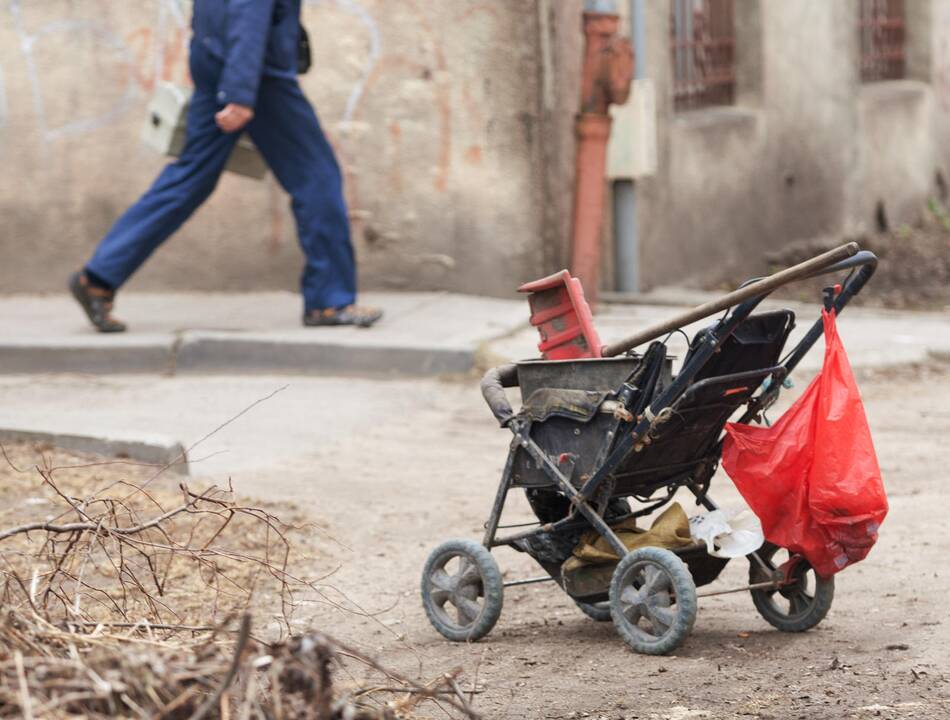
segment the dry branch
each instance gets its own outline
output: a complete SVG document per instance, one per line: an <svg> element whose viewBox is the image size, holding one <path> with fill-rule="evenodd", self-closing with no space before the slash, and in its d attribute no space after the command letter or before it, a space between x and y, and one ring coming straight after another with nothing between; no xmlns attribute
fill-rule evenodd
<svg viewBox="0 0 950 720"><path fill-rule="evenodd" d="M187 720L219 718L330 720L384 720L413 717L427 702L444 717L477 718L470 702L458 684L459 670L441 674L428 683L419 683L391 670L353 648L320 633L290 635L293 612L300 598L316 595L329 602L318 579L309 581L291 567L291 530L269 511L235 501L233 493L212 487L196 493L183 484L173 493L124 479L86 495L59 479L63 469L48 462L36 471L59 509L47 519L20 523L0 531L0 718L121 718L156 717ZM267 641L252 635L251 607L262 613L268 603L276 609L279 627L255 624L273 639ZM119 485L124 489L121 498L107 493Z"/></svg>
<svg viewBox="0 0 950 720"><path fill-rule="evenodd" d="M42 620L10 612L0 622L0 718L105 718L158 717L171 719L204 720L229 716L260 720L291 718L302 720L391 720L410 717L420 704L431 700L453 717L475 720L479 717L466 700L456 680L459 671L443 674L423 686L403 678L386 686L348 687L333 681L333 669L349 657L379 677L398 676L367 657L323 634L313 633L270 644L252 638L250 617L244 616L236 640L224 641L212 635L185 641L171 637L159 642L149 641L137 634L114 636L68 632L45 624Z"/></svg>

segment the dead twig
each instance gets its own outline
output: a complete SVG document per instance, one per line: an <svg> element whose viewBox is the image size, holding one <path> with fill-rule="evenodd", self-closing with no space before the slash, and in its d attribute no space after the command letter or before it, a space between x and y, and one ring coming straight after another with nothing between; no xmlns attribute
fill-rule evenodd
<svg viewBox="0 0 950 720"><path fill-rule="evenodd" d="M249 615L244 615L234 651L232 662L217 691L191 716L190 720L201 720L214 708L219 705L224 694L231 686L240 667L242 657L250 637L251 620Z"/></svg>

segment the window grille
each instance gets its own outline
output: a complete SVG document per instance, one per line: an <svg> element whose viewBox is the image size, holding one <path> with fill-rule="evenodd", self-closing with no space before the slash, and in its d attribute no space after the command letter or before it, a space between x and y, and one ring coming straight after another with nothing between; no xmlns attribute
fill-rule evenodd
<svg viewBox="0 0 950 720"><path fill-rule="evenodd" d="M871 82L898 79L905 77L905 51L906 33L904 0L860 0L860 13L858 26L861 50L861 78L863 82Z"/></svg>
<svg viewBox="0 0 950 720"><path fill-rule="evenodd" d="M735 37L734 0L671 0L671 48L672 52L674 108L679 111L709 106L733 104L735 96Z"/></svg>

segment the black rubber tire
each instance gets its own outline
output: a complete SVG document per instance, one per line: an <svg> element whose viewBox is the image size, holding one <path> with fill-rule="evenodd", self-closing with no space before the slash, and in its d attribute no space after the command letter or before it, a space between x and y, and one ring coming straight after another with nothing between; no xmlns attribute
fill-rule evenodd
<svg viewBox="0 0 950 720"><path fill-rule="evenodd" d="M596 603L584 603L579 601L575 601L576 605L586 616L595 621L600 622L608 622L612 620L612 616L609 602L607 601Z"/></svg>
<svg viewBox="0 0 950 720"><path fill-rule="evenodd" d="M442 635L453 642L473 642L487 635L498 621L502 610L504 583L495 559L484 546L472 540L456 539L441 544L429 556L422 572L421 591L424 610L431 624ZM471 569L462 566L460 561L459 571L450 577L444 568L454 558L460 558L471 565ZM448 603L455 607L454 619L445 609Z"/></svg>
<svg viewBox="0 0 950 720"><path fill-rule="evenodd" d="M617 564L610 587L610 605L613 623L623 639L635 652L652 655L662 655L670 653L681 645L694 627L698 607L695 584L685 563L673 553L662 548L644 547L629 553ZM650 631L638 624L641 619L649 620L652 626Z"/></svg>
<svg viewBox="0 0 950 720"><path fill-rule="evenodd" d="M805 586L795 585L777 590L754 590L750 591L754 605L759 613L767 622L780 631L797 633L806 631L818 625L827 615L832 605L834 594L834 578L820 578L804 559L797 574ZM775 565L773 558L782 549L770 543L765 543L757 552L762 560L771 566ZM750 567L750 584L762 581L762 571L753 558ZM779 601L775 595L780 595L784 599Z"/></svg>

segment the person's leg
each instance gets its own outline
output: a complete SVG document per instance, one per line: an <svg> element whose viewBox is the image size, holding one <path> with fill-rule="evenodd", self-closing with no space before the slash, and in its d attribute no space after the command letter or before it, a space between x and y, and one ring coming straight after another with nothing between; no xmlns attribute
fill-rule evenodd
<svg viewBox="0 0 950 720"><path fill-rule="evenodd" d="M198 89L195 93L188 113L186 146L179 160L167 166L153 185L116 223L99 245L86 267L94 282L105 284L112 290L118 289L142 265L152 252L175 232L212 193L238 138L238 134L224 134L215 124L215 113L219 109L213 93Z"/></svg>
<svg viewBox="0 0 950 720"><path fill-rule="evenodd" d="M300 283L307 313L344 308L354 304L356 297L356 265L350 236L349 219L342 186L342 175L332 149L323 133L315 112L295 81L265 77L260 89L255 117L248 129L252 139L286 191L290 194L300 242L307 259Z"/></svg>

